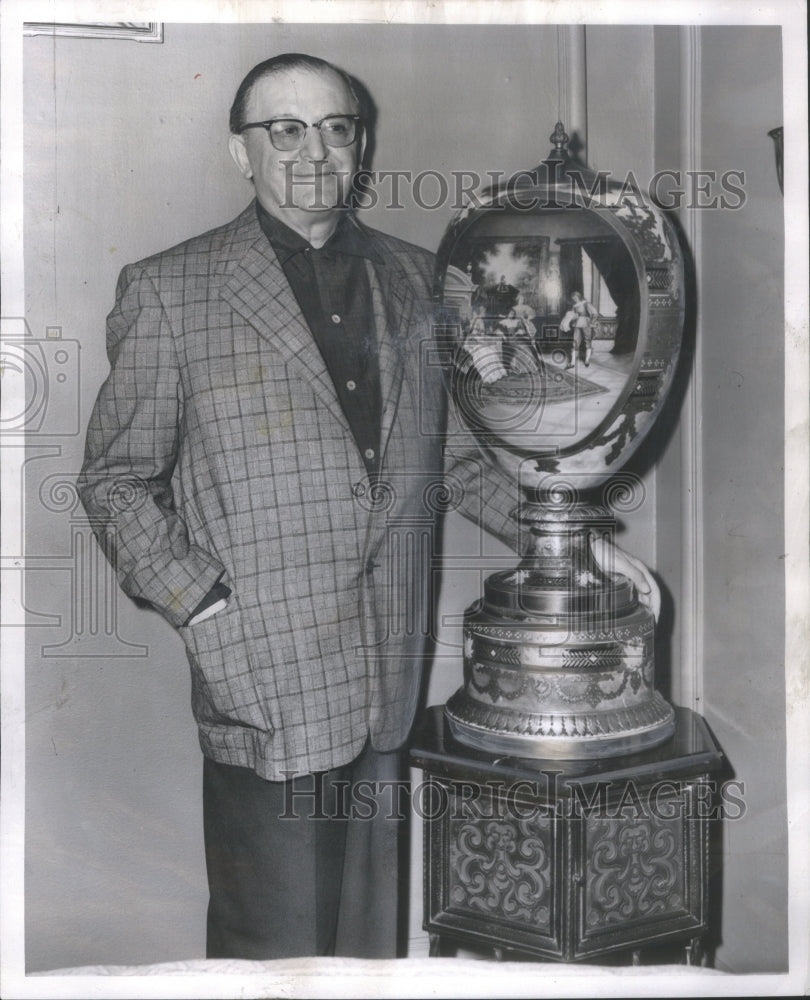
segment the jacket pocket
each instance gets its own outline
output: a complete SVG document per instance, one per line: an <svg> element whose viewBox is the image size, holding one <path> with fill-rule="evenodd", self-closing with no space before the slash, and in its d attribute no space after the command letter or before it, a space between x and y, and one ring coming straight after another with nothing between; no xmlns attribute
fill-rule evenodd
<svg viewBox="0 0 810 1000"><path fill-rule="evenodd" d="M178 629L186 645L192 680L192 701L197 721L245 726L268 732L273 730L261 680L256 671L254 658L246 636L241 608L236 594L231 594L226 607L216 614L195 625L182 627Z"/></svg>

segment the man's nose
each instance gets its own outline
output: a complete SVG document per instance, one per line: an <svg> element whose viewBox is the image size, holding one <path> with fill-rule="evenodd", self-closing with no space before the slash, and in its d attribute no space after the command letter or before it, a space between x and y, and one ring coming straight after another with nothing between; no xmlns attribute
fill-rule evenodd
<svg viewBox="0 0 810 1000"><path fill-rule="evenodd" d="M313 161L319 161L327 159L327 148L319 129L314 125L310 125L307 130L304 142L301 148L301 153L304 158Z"/></svg>

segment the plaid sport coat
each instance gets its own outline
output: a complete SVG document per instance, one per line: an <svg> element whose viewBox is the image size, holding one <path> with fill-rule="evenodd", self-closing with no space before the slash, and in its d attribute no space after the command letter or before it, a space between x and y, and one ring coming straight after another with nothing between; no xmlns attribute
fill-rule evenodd
<svg viewBox="0 0 810 1000"><path fill-rule="evenodd" d="M186 644L192 679L192 704L204 753L216 761L250 767L267 780L344 765L360 753L369 734L378 750L392 750L404 742L415 714L428 621L435 513L440 505L444 392L439 365L430 363L432 254L379 232L368 230L385 264L368 264L378 342L383 405L380 485L372 486L317 346L251 205L232 222L122 270L107 328L110 374L101 389L90 420L79 490L93 527L127 594L149 602L178 630ZM182 625L219 577L233 590L226 609L190 628Z"/></svg>

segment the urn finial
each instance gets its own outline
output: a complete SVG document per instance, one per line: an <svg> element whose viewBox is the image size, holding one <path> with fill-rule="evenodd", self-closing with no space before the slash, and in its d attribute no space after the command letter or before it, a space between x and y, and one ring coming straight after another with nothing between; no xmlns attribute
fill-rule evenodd
<svg viewBox="0 0 810 1000"><path fill-rule="evenodd" d="M559 155L564 155L569 141L569 137L565 130L562 122L558 120L553 133L549 136L549 140L554 144L554 154Z"/></svg>

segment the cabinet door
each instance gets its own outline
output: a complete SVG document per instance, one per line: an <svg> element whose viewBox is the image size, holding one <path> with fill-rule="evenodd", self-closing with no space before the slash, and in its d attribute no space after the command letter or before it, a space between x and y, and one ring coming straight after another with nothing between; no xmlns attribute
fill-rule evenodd
<svg viewBox="0 0 810 1000"><path fill-rule="evenodd" d="M577 873L575 957L585 957L632 945L653 944L684 935L700 933L706 926L707 808L706 798L697 794L698 782L668 784L667 794L657 794L657 786L633 787L633 797L625 795L621 801L634 803L618 812L618 803L581 818L575 825L573 844Z"/></svg>
<svg viewBox="0 0 810 1000"><path fill-rule="evenodd" d="M425 926L429 931L454 934L465 939L551 957L562 957L563 915L561 902L563 853L562 824L552 816L552 807L511 795L496 785L460 783L431 777L437 814L425 817L426 878L425 883ZM469 787L476 787L475 801L471 800Z"/></svg>

